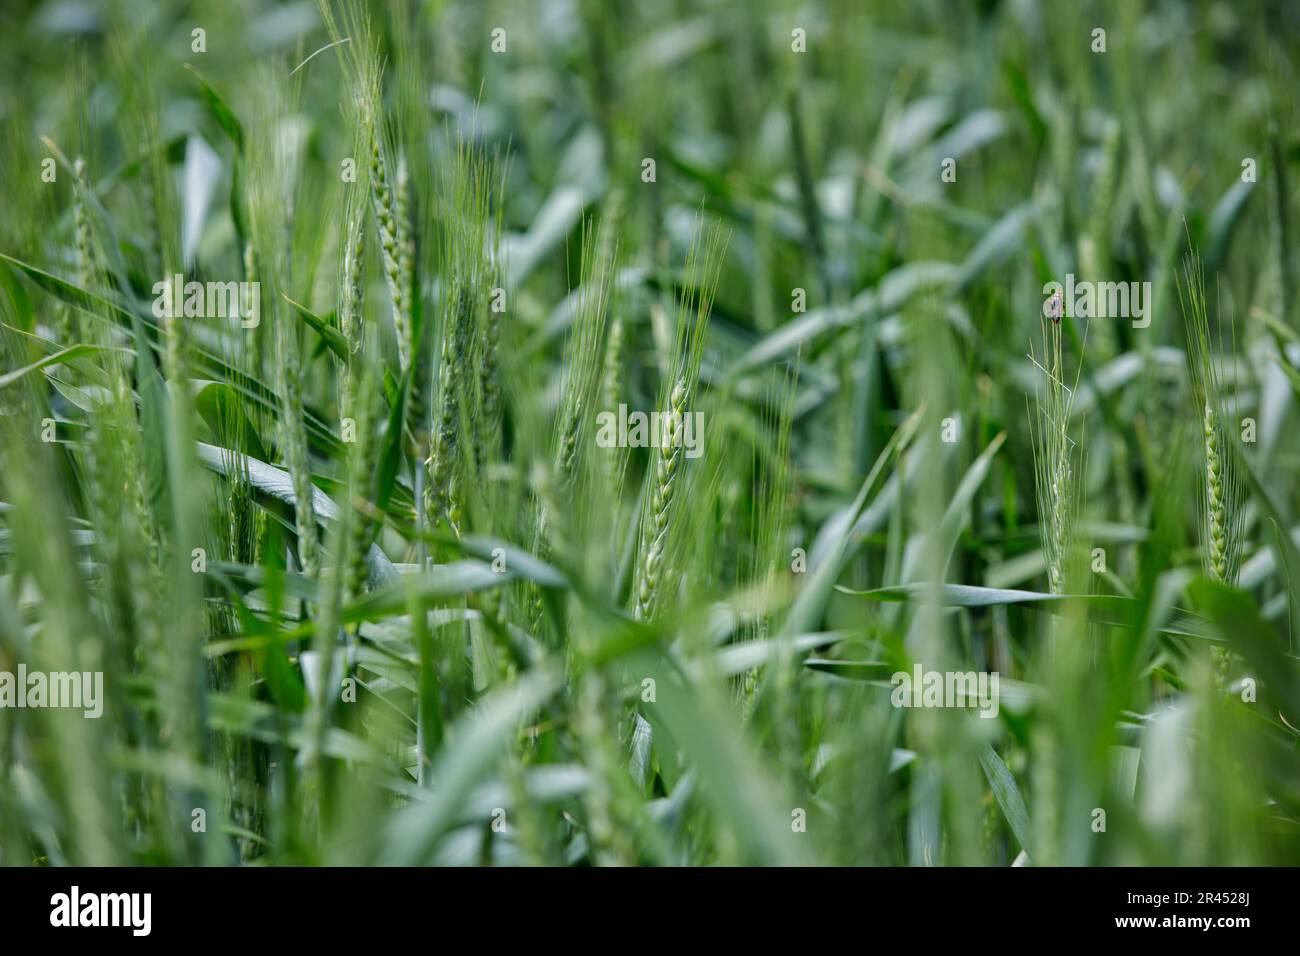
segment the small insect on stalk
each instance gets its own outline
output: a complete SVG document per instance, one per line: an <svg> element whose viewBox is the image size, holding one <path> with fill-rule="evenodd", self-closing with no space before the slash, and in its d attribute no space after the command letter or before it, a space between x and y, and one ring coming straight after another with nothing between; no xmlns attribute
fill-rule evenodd
<svg viewBox="0 0 1300 956"><path fill-rule="evenodd" d="M1030 359L1043 375L1043 385L1034 398L1034 407L1029 414L1034 460L1036 493L1050 592L1056 594L1063 593L1073 547L1074 525L1078 511L1081 468L1081 449L1068 432L1078 378L1077 371L1073 387L1064 384L1062 361L1062 301L1059 289L1044 305L1043 314L1050 321L1042 323L1042 360L1031 351Z"/></svg>
<svg viewBox="0 0 1300 956"><path fill-rule="evenodd" d="M1205 461L1200 512L1203 563L1207 574L1213 579L1230 585L1235 584L1240 563L1242 525L1245 497L1237 449L1229 424L1237 420L1235 405L1229 398L1222 382L1213 349L1216 344L1221 357L1231 357L1234 351L1231 344L1225 349L1221 325L1217 337L1211 332L1200 259L1194 253L1187 257L1178 287L1187 333L1193 397L1202 433ZM1215 647L1214 658L1218 682L1222 685L1227 678L1228 656L1226 649Z"/></svg>

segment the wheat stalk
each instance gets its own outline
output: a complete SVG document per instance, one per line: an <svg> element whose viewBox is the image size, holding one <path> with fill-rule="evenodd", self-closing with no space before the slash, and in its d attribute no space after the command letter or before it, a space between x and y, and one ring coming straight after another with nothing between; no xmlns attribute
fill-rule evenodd
<svg viewBox="0 0 1300 956"><path fill-rule="evenodd" d="M465 336L469 323L470 296L457 279L452 279L448 296L442 335L437 396L437 411L431 433L430 454L427 460L428 482L426 489L425 511L429 522L435 522L445 515L454 531L459 533L452 502L454 461L458 446L460 410L460 371L466 352Z"/></svg>
<svg viewBox="0 0 1300 956"><path fill-rule="evenodd" d="M1240 540L1244 490L1227 423L1234 419L1234 410L1219 376L1214 356L1202 267L1199 258L1193 254L1187 258L1178 286L1187 332L1194 398L1197 404L1205 462L1202 489L1201 521L1203 558L1206 571L1213 579L1230 584L1235 583L1240 561Z"/></svg>
<svg viewBox="0 0 1300 956"><path fill-rule="evenodd" d="M671 362L672 376L659 404L663 425L660 447L652 451L653 461L647 475L646 504L641 526L637 577L634 587L634 613L638 619L647 620L653 617L671 571L667 558L675 502L679 499L680 474L683 470L683 420L693 402L703 354L704 336L720 271L725 242L724 234L715 226L707 226L700 220L684 268L685 295L679 306L678 331Z"/></svg>
<svg viewBox="0 0 1300 956"><path fill-rule="evenodd" d="M1235 586L1240 560L1244 490L1227 423L1235 418L1234 411L1219 376L1214 355L1202 266L1198 256L1193 252L1186 259L1178 287L1187 333L1194 399L1198 406L1204 461L1200 516L1203 564L1208 577L1223 583ZM1216 682L1221 688L1227 681L1230 654L1226 647L1216 645L1213 649ZM1218 345L1223 352L1221 335Z"/></svg>
<svg viewBox="0 0 1300 956"><path fill-rule="evenodd" d="M364 220L359 203L349 202L341 280L339 307L339 328L346 345L346 355L337 359L337 363L340 384L339 395L340 419L353 418L356 401L356 368L363 344Z"/></svg>
<svg viewBox="0 0 1300 956"><path fill-rule="evenodd" d="M1067 386L1063 377L1062 346L1062 328L1059 320L1043 320L1043 340L1041 361L1031 353L1031 360L1043 375L1043 386L1034 399L1035 407L1029 416L1035 471L1035 485L1049 589L1054 594L1064 593L1065 582L1071 570L1075 520L1078 512L1081 468L1080 447L1069 433L1077 376L1074 387Z"/></svg>
<svg viewBox="0 0 1300 956"><path fill-rule="evenodd" d="M393 303L400 364L403 371L409 363L413 347L409 296L404 280L403 262L406 248L405 226L402 221L402 207L397 204L389 180L381 133L378 128L381 121L376 93L368 106L365 121L365 131L369 145L368 150L372 205L379 236L384 274Z"/></svg>
<svg viewBox="0 0 1300 956"><path fill-rule="evenodd" d="M317 6L352 88L353 96L350 106L360 137L359 147L364 151L372 210L378 235L384 278L392 300L400 367L404 372L415 352L412 305L413 243L409 218L409 179L404 158L394 141L387 124L383 107L383 67L366 11L356 3L344 4L342 30L336 20L329 0L318 0Z"/></svg>

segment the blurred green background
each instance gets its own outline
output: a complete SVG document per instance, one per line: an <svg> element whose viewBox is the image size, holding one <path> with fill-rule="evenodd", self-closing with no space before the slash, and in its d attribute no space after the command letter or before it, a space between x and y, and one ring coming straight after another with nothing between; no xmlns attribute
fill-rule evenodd
<svg viewBox="0 0 1300 956"><path fill-rule="evenodd" d="M1300 312L1296 305L1297 5L1284 2L708 2L553 0L334 5L340 46L313 2L7 2L0 82L0 669L104 670L106 715L0 708L0 863L1286 865L1300 862L1300 687L1294 635L1300 563ZM1045 282L1149 282L1149 321L1068 318L1059 326L1060 377L1070 388L1068 489L1041 470ZM1179 294L1190 261L1203 267L1216 404L1241 491L1229 498L1234 574L1207 568L1205 387ZM680 378L706 423L705 455L666 466L652 447L613 453L596 445L593 408L662 409ZM153 322L152 284L174 273L221 282L255 277L263 278L262 327L247 334L222 319ZM928 669L1000 673L1000 714L891 706L891 674ZM362 115L377 117L382 158L411 235L411 350L393 296ZM339 438L347 375L371 387L363 451ZM446 517L425 507L440 433L456 448ZM357 268L363 363L334 349L348 333L345 260ZM340 506L319 518L319 563L303 555L305 482ZM371 51L384 70L375 100L359 99L356 66ZM1070 532L1064 587L1050 585L1052 529ZM329 659L354 698L321 691L312 656ZM448 289L472 273L478 297L462 318ZM364 230L364 252L350 259L349 222ZM660 589L652 612L637 600L647 579ZM498 321L486 293L498 287L509 304ZM712 298L695 351L695 306ZM368 20L373 49L349 28ZM359 184L340 173L359 156Z"/></svg>

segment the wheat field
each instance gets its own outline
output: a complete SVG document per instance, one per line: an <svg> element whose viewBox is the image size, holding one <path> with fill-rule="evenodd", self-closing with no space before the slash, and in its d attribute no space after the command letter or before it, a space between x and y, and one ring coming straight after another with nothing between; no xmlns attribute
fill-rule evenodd
<svg viewBox="0 0 1300 956"><path fill-rule="evenodd" d="M981 2L467 0L19 3L0 54L0 865L936 866L1293 865L1300 862L1300 315L1295 227L1300 150L1295 99L1300 11L1288 3Z"/></svg>

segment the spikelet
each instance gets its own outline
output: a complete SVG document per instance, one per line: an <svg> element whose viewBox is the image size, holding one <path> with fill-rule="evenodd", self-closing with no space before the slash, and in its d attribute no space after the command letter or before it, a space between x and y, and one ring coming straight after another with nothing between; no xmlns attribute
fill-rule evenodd
<svg viewBox="0 0 1300 956"><path fill-rule="evenodd" d="M1044 377L1043 385L1035 397L1029 416L1035 471L1035 486L1049 589L1052 594L1063 593L1073 557L1075 519L1079 509L1079 488L1081 447L1069 434L1075 389L1065 383L1062 359L1062 329L1059 318L1042 322L1043 347L1041 360L1031 352L1031 360Z"/></svg>
<svg viewBox="0 0 1300 956"><path fill-rule="evenodd" d="M684 469L683 430L685 417L694 403L708 319L721 268L726 236L716 227L699 222L684 270L685 297L679 306L678 331L670 366L671 373L660 399L663 425L659 447L651 449L652 461L646 477L648 485L641 522L638 570L634 588L634 613L639 620L652 619L663 594L672 587L672 568L668 559L671 532Z"/></svg>
<svg viewBox="0 0 1300 956"><path fill-rule="evenodd" d="M376 97L366 117L365 127L368 144L369 173L373 211L377 227L385 279L392 297L400 363L403 372L409 363L412 351L412 333L409 294L404 282L402 261L405 255L406 237L401 217L402 213L389 182L388 167L379 126L382 122Z"/></svg>
<svg viewBox="0 0 1300 956"><path fill-rule="evenodd" d="M1240 562L1244 489L1228 423L1234 419L1234 409L1218 373L1213 347L1215 342L1210 329L1203 274L1199 258L1192 254L1185 263L1184 276L1179 282L1179 293L1186 323L1193 388L1205 456L1201 516L1204 565L1207 573L1216 580L1234 585Z"/></svg>
<svg viewBox="0 0 1300 956"><path fill-rule="evenodd" d="M1235 586L1240 563L1245 493L1228 422L1235 420L1235 408L1227 394L1217 369L1200 258L1193 253L1187 257L1178 287L1187 333L1193 397L1197 408L1205 459L1200 514L1203 565L1208 576L1217 581ZM1213 650L1216 683L1221 688L1227 684L1230 656L1226 647L1216 645ZM1219 351L1231 357L1232 348L1224 349L1221 332L1218 339Z"/></svg>
<svg viewBox="0 0 1300 956"><path fill-rule="evenodd" d="M454 531L458 531L452 502L454 466L459 440L460 396L460 372L466 352L465 338L469 322L470 296L453 278L453 289L448 295L441 345L435 419L431 432L430 455L425 464L428 471L425 506L426 519L432 524L446 516Z"/></svg>
<svg viewBox="0 0 1300 956"><path fill-rule="evenodd" d="M638 619L646 620L652 617L658 593L669 528L669 519L678 482L677 478L684 457L680 432L684 418L688 393L684 377L673 388L665 414L661 446L654 450L653 480L650 509L647 516L648 526L645 532L645 548L636 598L635 613Z"/></svg>

